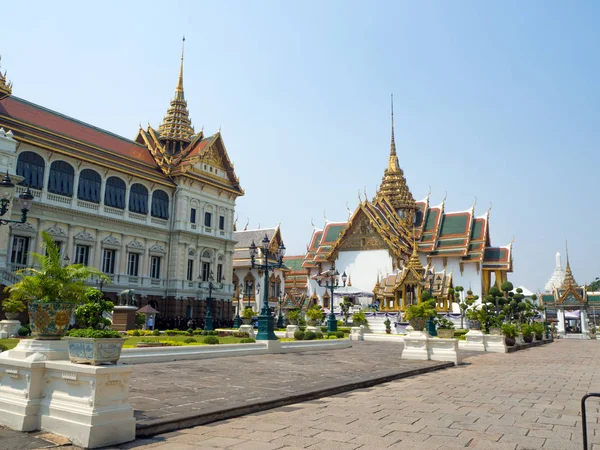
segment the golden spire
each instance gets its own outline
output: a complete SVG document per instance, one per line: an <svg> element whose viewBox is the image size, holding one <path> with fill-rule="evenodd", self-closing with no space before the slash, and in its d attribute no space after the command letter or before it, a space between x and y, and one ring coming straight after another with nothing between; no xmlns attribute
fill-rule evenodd
<svg viewBox="0 0 600 450"><path fill-rule="evenodd" d="M386 195L396 210L401 210L401 215L411 222L417 207L414 199L408 187L402 170L399 165L396 149L394 131L393 102L393 94L392 97L391 120L391 135L390 152L388 166L384 173L381 185L377 197Z"/></svg>
<svg viewBox="0 0 600 450"><path fill-rule="evenodd" d="M184 45L185 37L182 38L182 50L179 76L174 98L170 101L170 106L167 113L158 129L160 139L166 141L174 141L183 143L187 143L191 142L192 138L195 133L189 118L189 113L187 109L187 103L184 96L183 79ZM180 145L178 148L173 147L173 152L181 149Z"/></svg>
<svg viewBox="0 0 600 450"><path fill-rule="evenodd" d="M570 267L568 251L568 243L566 240L566 263L565 276L561 287L562 289L566 289L570 286L574 288L578 286L575 280Z"/></svg>
<svg viewBox="0 0 600 450"><path fill-rule="evenodd" d="M422 264L418 255L418 249L417 242L413 226L413 251L408 261L407 268L411 268L415 270L420 273L426 272Z"/></svg>
<svg viewBox="0 0 600 450"><path fill-rule="evenodd" d="M6 74L6 70L4 74L3 75L0 71L0 99L1 99L8 96L12 94L12 83L7 81ZM1 56L0 58L0 63L1 61Z"/></svg>

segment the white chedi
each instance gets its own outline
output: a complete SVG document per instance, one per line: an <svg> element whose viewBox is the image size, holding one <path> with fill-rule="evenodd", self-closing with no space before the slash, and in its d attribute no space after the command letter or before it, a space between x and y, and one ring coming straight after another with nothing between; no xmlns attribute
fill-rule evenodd
<svg viewBox="0 0 600 450"><path fill-rule="evenodd" d="M552 275L548 281L545 286L545 292L551 293L554 289L558 289L564 282L565 274L562 268L560 252L557 251L555 256L556 260L556 265L554 271Z"/></svg>

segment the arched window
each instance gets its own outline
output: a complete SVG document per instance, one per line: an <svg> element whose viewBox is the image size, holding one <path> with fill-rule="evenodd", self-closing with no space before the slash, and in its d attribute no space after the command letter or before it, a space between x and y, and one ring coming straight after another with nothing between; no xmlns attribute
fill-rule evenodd
<svg viewBox="0 0 600 450"><path fill-rule="evenodd" d="M33 152L26 151L18 155L18 157L16 174L25 178L20 184L26 186L37 189L43 189L43 183L45 163L41 156Z"/></svg>
<svg viewBox="0 0 600 450"><path fill-rule="evenodd" d="M148 191L146 187L138 183L132 185L130 189L129 206L129 210L132 212L142 214L147 214L148 200Z"/></svg>
<svg viewBox="0 0 600 450"><path fill-rule="evenodd" d="M125 196L126 186L124 181L117 177L113 176L108 178L106 183L104 203L107 206L116 208L121 209L125 209Z"/></svg>
<svg viewBox="0 0 600 450"><path fill-rule="evenodd" d="M157 190L153 192L152 197L151 216L163 219L168 219L169 215L168 211L169 207L169 197L167 193L161 190Z"/></svg>
<svg viewBox="0 0 600 450"><path fill-rule="evenodd" d="M64 161L54 161L50 167L48 186L48 191L54 193L70 197L73 196L74 168L68 163Z"/></svg>
<svg viewBox="0 0 600 450"><path fill-rule="evenodd" d="M78 188L78 199L85 200L90 202L99 203L100 199L101 177L96 171L89 169L85 169L80 172Z"/></svg>

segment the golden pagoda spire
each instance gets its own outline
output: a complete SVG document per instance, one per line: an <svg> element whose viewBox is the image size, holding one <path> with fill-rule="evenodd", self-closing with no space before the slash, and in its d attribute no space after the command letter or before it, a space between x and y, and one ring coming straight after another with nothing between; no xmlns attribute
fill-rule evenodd
<svg viewBox="0 0 600 450"><path fill-rule="evenodd" d="M1 99L8 96L12 94L12 83L7 81L6 74L6 70L3 75L0 70L0 99ZM0 58L0 63L1 61L1 56Z"/></svg>
<svg viewBox="0 0 600 450"><path fill-rule="evenodd" d="M561 287L562 289L566 289L571 286L572 287L577 287L577 284L575 280L570 267L568 251L568 243L566 240L566 263L565 276Z"/></svg>
<svg viewBox="0 0 600 450"><path fill-rule="evenodd" d="M190 142L195 133L190 120L187 108L187 103L184 96L183 79L184 45L185 37L182 38L182 51L179 75L174 97L171 101L167 113L158 129L159 136L162 141L171 141L168 145L170 152L173 153L182 150L183 145Z"/></svg>
<svg viewBox="0 0 600 450"><path fill-rule="evenodd" d="M408 261L407 268L411 268L415 270L420 273L426 272L423 266L418 255L418 249L416 237L413 226L413 251Z"/></svg>
<svg viewBox="0 0 600 450"><path fill-rule="evenodd" d="M388 166L385 171L377 197L387 196L391 203L401 216L411 223L417 208L415 201L408 187L402 170L399 165L396 149L394 130L393 103L393 96L392 94L391 115L391 135L390 152Z"/></svg>

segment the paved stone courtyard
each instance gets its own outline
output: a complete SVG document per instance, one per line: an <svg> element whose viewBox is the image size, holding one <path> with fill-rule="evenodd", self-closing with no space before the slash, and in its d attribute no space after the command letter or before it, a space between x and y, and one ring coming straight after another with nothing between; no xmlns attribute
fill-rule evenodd
<svg viewBox="0 0 600 450"><path fill-rule="evenodd" d="M512 354L488 354L470 357L466 366L438 371L308 402L296 404L238 418L161 435L121 446L127 448L163 450L180 449L301 449L447 449L460 448L497 449L582 449L580 399L586 392L600 392L600 341L561 340L552 344ZM588 405L589 438L594 450L600 450L599 402L592 399ZM301 362L307 380L319 376L327 367L313 361ZM193 382L183 374L172 379L173 384L182 379ZM386 357L384 351L373 349L381 360ZM200 372L194 375L199 379L204 375ZM245 385L251 390L254 381Z"/></svg>

